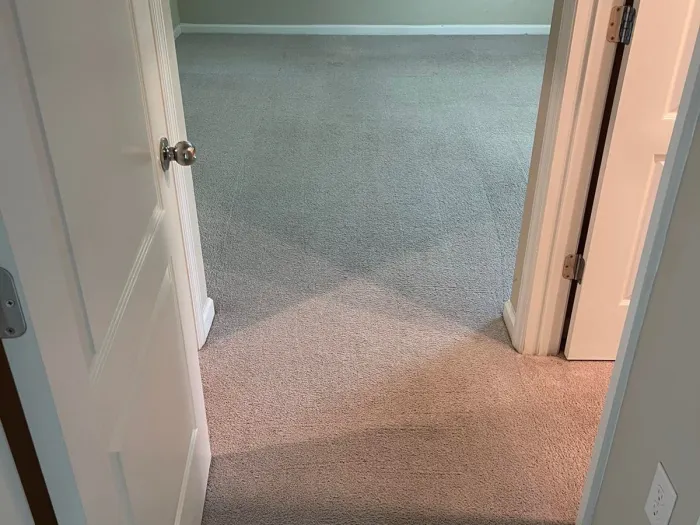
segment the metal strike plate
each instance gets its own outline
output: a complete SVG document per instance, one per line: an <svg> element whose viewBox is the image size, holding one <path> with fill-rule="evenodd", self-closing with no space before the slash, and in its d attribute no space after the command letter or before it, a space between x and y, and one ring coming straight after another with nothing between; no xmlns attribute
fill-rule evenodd
<svg viewBox="0 0 700 525"><path fill-rule="evenodd" d="M7 339L21 337L26 331L27 327L26 323L12 275L5 268L0 268L0 339Z"/></svg>

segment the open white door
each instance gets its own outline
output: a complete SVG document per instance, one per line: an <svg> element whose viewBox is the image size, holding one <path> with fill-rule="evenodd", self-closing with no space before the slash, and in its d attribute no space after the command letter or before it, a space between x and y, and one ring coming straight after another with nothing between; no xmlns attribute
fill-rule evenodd
<svg viewBox="0 0 700 525"><path fill-rule="evenodd" d="M626 66L605 160L603 166L585 253L586 268L577 294L565 350L566 358L573 360L615 360L652 209L676 117L693 47L700 23L700 2L696 0L675 0L672 8L664 2L641 2Z"/></svg>
<svg viewBox="0 0 700 525"><path fill-rule="evenodd" d="M189 280L173 168L164 173L159 162L159 139L167 134L168 121L182 114L178 96L164 96L178 76L164 76L163 62L174 47L167 0L65 0L60 2L0 0L1 135L7 156L0 183L0 231L0 261L14 272L31 329L21 338L4 341L60 522L72 525L194 525L200 523L210 459L210 453L199 370L196 320ZM45 383L51 396L42 398ZM185 138L169 136L171 143Z"/></svg>

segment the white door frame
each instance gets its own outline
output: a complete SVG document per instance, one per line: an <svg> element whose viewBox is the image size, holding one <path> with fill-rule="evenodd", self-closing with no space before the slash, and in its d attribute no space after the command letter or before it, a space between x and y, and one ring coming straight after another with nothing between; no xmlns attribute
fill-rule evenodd
<svg viewBox="0 0 700 525"><path fill-rule="evenodd" d="M520 353L532 355L558 355L570 283L562 278L562 265L565 255L576 251L597 141L610 79L616 46L605 40L612 6L620 4L620 0L573 1L565 1L554 67L550 97L546 116L530 222L522 225L527 229L527 236L523 236L525 250L521 278L515 285L519 287L517 306L510 301L505 304L503 316L514 346Z"/></svg>
<svg viewBox="0 0 700 525"><path fill-rule="evenodd" d="M653 208L626 321L603 412L585 485L576 525L591 525L610 453L623 399L627 386L647 308L669 228L671 217L700 114L700 35L698 35L667 157Z"/></svg>

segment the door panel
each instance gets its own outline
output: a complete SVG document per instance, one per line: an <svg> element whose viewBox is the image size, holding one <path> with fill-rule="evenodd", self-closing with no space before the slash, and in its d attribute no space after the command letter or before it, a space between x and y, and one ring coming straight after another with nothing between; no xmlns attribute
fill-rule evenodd
<svg viewBox="0 0 700 525"><path fill-rule="evenodd" d="M99 352L106 342L110 325L120 311L118 305L132 274L139 251L148 234L148 224L156 209L162 209L154 167L139 61L136 50L129 2L74 2L65 9L50 10L42 21L33 21L32 28L26 28L28 53L56 177L95 350ZM37 42L40 30L47 36L57 31L50 26L62 27L67 34L58 45ZM84 21L102 20L98 26ZM78 17L71 7L81 10ZM71 126L69 134L65 126L69 121ZM21 15L24 6L17 5Z"/></svg>
<svg viewBox="0 0 700 525"><path fill-rule="evenodd" d="M169 265L162 279L154 313L148 328L151 333L145 333L140 355L134 369L138 372L133 376L121 421L113 437L114 451L119 454L136 524L174 525L192 443L197 434L186 367L182 333L172 328L179 325L177 303L175 299L171 267ZM166 384L152 379L160 377L170 379ZM152 431L144 433L143 429L150 427Z"/></svg>
<svg viewBox="0 0 700 525"><path fill-rule="evenodd" d="M123 308L124 313L120 320L120 325L129 329L117 329L112 339L112 343L99 355L91 369L91 385L100 407L101 433L108 442L112 440L116 421L123 415L126 395L133 392L133 372L138 370L140 355L148 350L144 346L144 338L150 333L154 309L160 290L160 284L166 268L167 248L163 235L159 234L150 245L147 255L141 262L138 277L133 283L132 290ZM120 392L124 395L114 395Z"/></svg>
<svg viewBox="0 0 700 525"><path fill-rule="evenodd" d="M187 339L183 327L188 323L195 334L193 311L181 312L183 294L189 294L172 171L166 174L160 169L158 141L165 134L165 106L151 69L171 57L158 55L153 24L164 27L163 14L151 0L69 0L47 3L40 0L27 0L16 5L52 165L55 190L65 222L55 225L57 235L65 237L78 290L79 317L84 319L85 367L56 380L71 381L82 374L88 377L83 395L91 401L93 411L82 416L91 420L103 466L99 477L110 479L109 486L94 487L94 494L83 487L83 499L105 498L104 514L90 522L96 525L128 523L132 525L196 525L201 515L206 479L209 455L207 436L195 338ZM191 471L196 471L194 488L189 485ZM149 13L135 20L134 12ZM183 113L180 105L168 111ZM84 459L75 455L70 459L77 463ZM186 137L170 137L172 143Z"/></svg>
<svg viewBox="0 0 700 525"><path fill-rule="evenodd" d="M635 280L643 244L677 113L693 47L700 23L699 0L678 0L672 9L660 2L641 2L624 75L593 214L592 224L585 253L586 266L582 282L577 294L565 352L568 359L615 360Z"/></svg>
<svg viewBox="0 0 700 525"><path fill-rule="evenodd" d="M665 163L666 155L655 155L652 164L649 175L646 179L642 197L643 203L632 238L633 244L633 248L629 253L625 275L624 286L620 304L627 308L631 299L636 278L636 274L646 236L647 227L650 219L656 193Z"/></svg>

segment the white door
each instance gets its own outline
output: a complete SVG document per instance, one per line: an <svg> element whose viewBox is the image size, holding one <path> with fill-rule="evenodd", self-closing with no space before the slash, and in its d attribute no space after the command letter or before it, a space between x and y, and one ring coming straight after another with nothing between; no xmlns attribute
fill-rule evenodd
<svg viewBox="0 0 700 525"><path fill-rule="evenodd" d="M197 353L198 348L172 169L165 173L159 165L158 142L166 131L166 112L183 112L176 104L168 106L162 93L177 76L166 79L158 62L167 59L174 46L167 1L131 0L23 0L14 3L30 79L34 92L22 82L21 47L3 32L5 76L3 97L21 101L16 110L3 106L8 141L16 154L3 175L0 205L33 333L6 343L26 392L41 383L41 373L27 378L20 362L36 336L62 432L54 438L54 455L62 454L63 440L71 473L54 484L50 457L39 455L47 469L47 481L58 511L67 506L73 484L82 517L61 521L67 524L196 525L201 519L210 455ZM2 0L3 29L12 30L11 2ZM31 170L18 163L32 154L38 159ZM33 427L35 436L49 429L48 417L44 428ZM33 102L40 113L35 121L31 119ZM185 138L170 136L171 143Z"/></svg>
<svg viewBox="0 0 700 525"><path fill-rule="evenodd" d="M641 1L607 151L603 166L585 255L586 265L574 308L565 353L569 360L615 360L629 304L651 212L665 160L700 20L700 2L696 0L674 0L672 9L666 2Z"/></svg>

